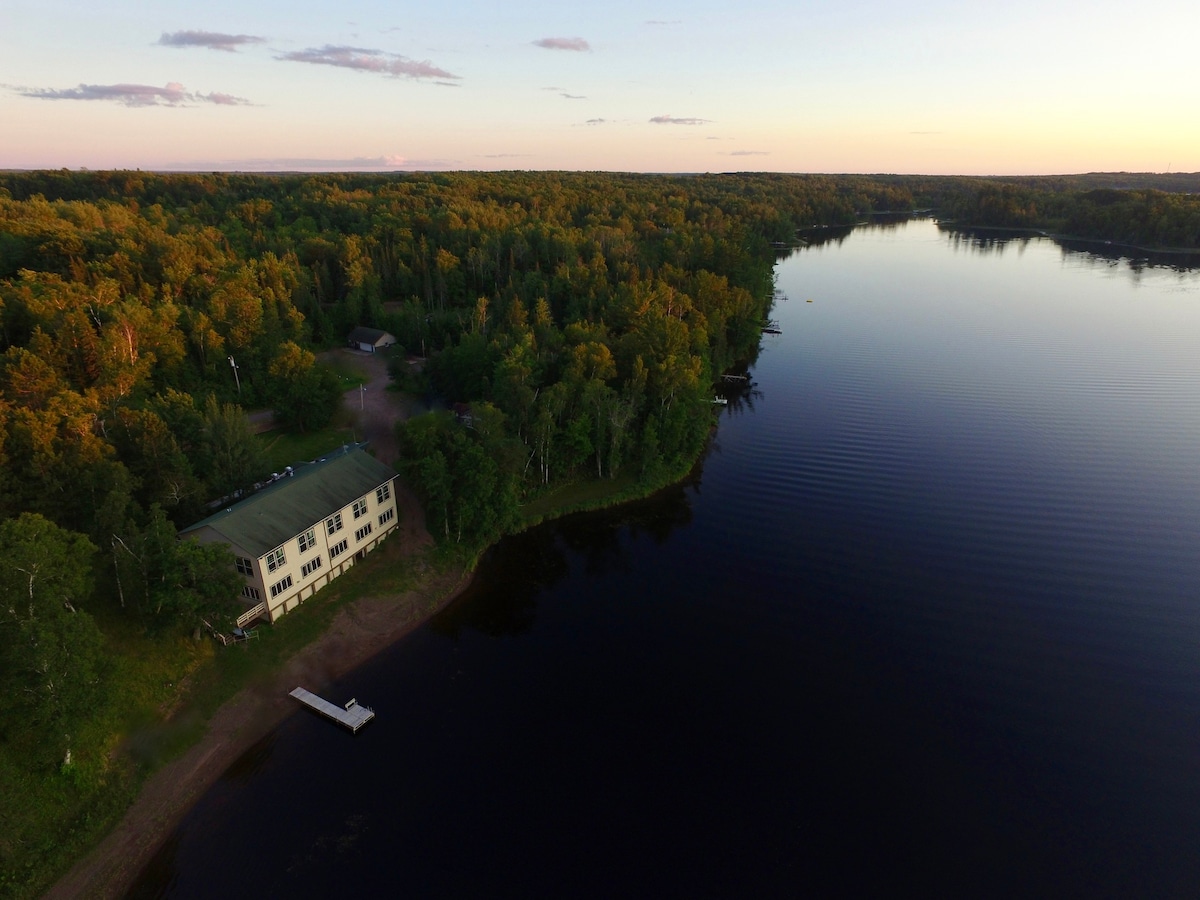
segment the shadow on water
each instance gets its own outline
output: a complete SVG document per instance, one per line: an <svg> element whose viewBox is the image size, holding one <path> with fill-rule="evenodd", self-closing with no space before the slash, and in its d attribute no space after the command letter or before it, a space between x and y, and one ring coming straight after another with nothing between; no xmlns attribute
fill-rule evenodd
<svg viewBox="0 0 1200 900"><path fill-rule="evenodd" d="M629 571L626 541L646 534L660 547L675 529L689 525L693 516L687 490L699 488L699 470L684 482L667 488L650 498L625 504L610 510L573 515L509 537L485 554L470 587L429 623L430 631L456 640L466 628L492 637L517 636L531 632L536 619L538 597L572 574L569 558L576 554L582 561L583 570L590 578ZM494 584L505 584L504 592L494 591Z"/></svg>
<svg viewBox="0 0 1200 900"><path fill-rule="evenodd" d="M173 830L171 835L143 869L126 896L138 900L156 900L170 896L177 881L178 857L183 831L182 826ZM268 768L273 757L278 737L277 731L273 730L238 757L221 776L217 784L230 789L236 789L250 784Z"/></svg>
<svg viewBox="0 0 1200 900"><path fill-rule="evenodd" d="M182 837L181 829L176 829L144 868L125 896L130 900L158 900L168 897L177 879L177 860Z"/></svg>
<svg viewBox="0 0 1200 900"><path fill-rule="evenodd" d="M808 229L798 229L796 233L797 246L775 247L775 255L777 262L788 259L807 250L828 245L840 246L850 236L856 225L843 226L815 227Z"/></svg>
<svg viewBox="0 0 1200 900"><path fill-rule="evenodd" d="M221 780L235 784L244 784L249 782L266 768L273 756L276 740L276 733L272 731L245 751L221 776Z"/></svg>
<svg viewBox="0 0 1200 900"><path fill-rule="evenodd" d="M723 382L718 389L718 394L727 401L723 411L728 416L754 414L756 402L762 399L764 395L757 383L748 378L744 381L732 382Z"/></svg>
<svg viewBox="0 0 1200 900"><path fill-rule="evenodd" d="M530 632L535 620L538 595L561 581L568 573L566 558L555 544L552 533L547 528L536 528L506 540L519 545L518 553L498 553L495 547L485 553L469 586L457 599L430 621L428 628L440 636L457 639L466 628L492 637L515 636ZM507 586L504 592L496 592L490 587L498 579Z"/></svg>

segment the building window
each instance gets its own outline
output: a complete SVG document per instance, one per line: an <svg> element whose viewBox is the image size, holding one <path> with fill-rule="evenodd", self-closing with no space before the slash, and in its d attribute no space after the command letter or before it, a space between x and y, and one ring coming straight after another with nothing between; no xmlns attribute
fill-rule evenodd
<svg viewBox="0 0 1200 900"><path fill-rule="evenodd" d="M255 601L259 601L261 598L258 589L252 586L247 585L242 588L242 596Z"/></svg>
<svg viewBox="0 0 1200 900"><path fill-rule="evenodd" d="M343 538L340 542L330 548L330 554L331 560L335 558L348 548L348 540Z"/></svg>
<svg viewBox="0 0 1200 900"><path fill-rule="evenodd" d="M270 587L272 599L285 591L293 585L292 577L289 575Z"/></svg>
<svg viewBox="0 0 1200 900"><path fill-rule="evenodd" d="M342 529L343 525L340 512L327 519L325 523L327 531L327 535L331 536Z"/></svg>
<svg viewBox="0 0 1200 900"><path fill-rule="evenodd" d="M314 530L310 530L299 536L298 541L300 553L302 554L315 546L315 539Z"/></svg>
<svg viewBox="0 0 1200 900"><path fill-rule="evenodd" d="M356 541L360 541L372 533L372 526L369 522L355 532Z"/></svg>
<svg viewBox="0 0 1200 900"><path fill-rule="evenodd" d="M318 555L302 566L302 576L307 577L322 566L322 558Z"/></svg>
<svg viewBox="0 0 1200 900"><path fill-rule="evenodd" d="M390 499L390 483L385 483L377 489L376 494L378 503L382 504Z"/></svg>
<svg viewBox="0 0 1200 900"><path fill-rule="evenodd" d="M367 514L367 498L365 497L353 502L353 513L355 520Z"/></svg>
<svg viewBox="0 0 1200 900"><path fill-rule="evenodd" d="M235 567L240 574L249 576L253 576L254 572L253 561L250 559L238 557L235 560Z"/></svg>
<svg viewBox="0 0 1200 900"><path fill-rule="evenodd" d="M386 522L390 521L394 518L395 512L393 508L389 508L379 515L378 520L378 524L382 527Z"/></svg>
<svg viewBox="0 0 1200 900"><path fill-rule="evenodd" d="M285 563L286 559L283 547L280 547L267 554L266 558L268 570L272 572Z"/></svg>

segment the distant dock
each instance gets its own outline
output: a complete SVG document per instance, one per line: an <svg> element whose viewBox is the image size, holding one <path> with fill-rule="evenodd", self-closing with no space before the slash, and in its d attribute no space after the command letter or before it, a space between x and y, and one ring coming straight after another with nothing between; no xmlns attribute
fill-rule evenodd
<svg viewBox="0 0 1200 900"><path fill-rule="evenodd" d="M342 708L301 687L297 687L288 694L312 710L346 727L354 733L375 717L374 711L369 707L359 705L356 700L351 700Z"/></svg>

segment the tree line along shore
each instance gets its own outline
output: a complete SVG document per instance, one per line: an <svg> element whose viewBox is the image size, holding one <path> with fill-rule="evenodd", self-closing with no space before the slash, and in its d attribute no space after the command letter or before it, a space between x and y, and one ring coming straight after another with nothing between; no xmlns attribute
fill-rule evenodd
<svg viewBox="0 0 1200 900"><path fill-rule="evenodd" d="M398 339L392 363L395 385L441 409L398 425L396 467L421 502L434 547L421 566L469 565L483 547L533 520L646 493L688 472L712 428L712 387L724 372L752 361L770 308L775 251L815 226L848 226L872 212L932 209L963 224L1041 229L1144 246L1200 249L1200 176L1117 173L1020 179L746 174L673 176L588 173L446 173L381 175L203 175L50 171L0 173L0 784L0 895L33 896L116 821L147 774L202 733L205 712L320 633L322 614L311 610L235 662L201 635L202 622L225 628L238 613L239 576L226 549L176 539L177 530L205 517L213 501L245 493L291 460L317 456L346 439L338 419L342 393L354 376L320 360L359 325L385 330ZM148 750L132 738L175 718L185 706L199 715ZM366 572L328 599L388 588L388 574ZM245 412L273 409L277 431L257 436Z"/></svg>

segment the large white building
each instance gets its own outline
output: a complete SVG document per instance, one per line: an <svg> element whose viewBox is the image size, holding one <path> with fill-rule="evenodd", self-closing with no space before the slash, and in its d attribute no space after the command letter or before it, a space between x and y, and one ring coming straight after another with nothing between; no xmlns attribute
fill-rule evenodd
<svg viewBox="0 0 1200 900"><path fill-rule="evenodd" d="M247 608L237 621L240 625L261 617L273 622L293 609L372 550L398 523L392 470L366 453L362 445L349 445L317 462L300 465L291 473L253 495L179 532L182 538L194 538L203 543L218 541L228 544L235 555L237 571L245 578L242 595Z"/></svg>

